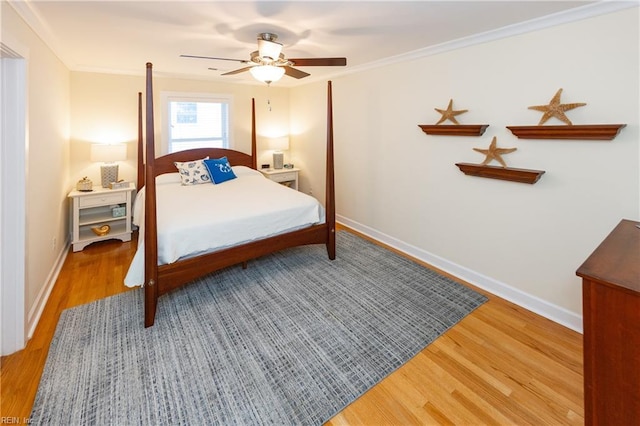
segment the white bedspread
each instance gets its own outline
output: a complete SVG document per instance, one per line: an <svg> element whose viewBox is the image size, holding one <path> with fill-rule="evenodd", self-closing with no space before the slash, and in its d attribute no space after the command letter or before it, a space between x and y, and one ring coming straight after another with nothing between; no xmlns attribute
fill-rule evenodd
<svg viewBox="0 0 640 426"><path fill-rule="evenodd" d="M158 237L158 264L173 263L179 259L208 252L324 222L324 208L315 198L271 181L255 170L236 165L233 169L238 178L217 185L208 183L189 186L182 186L178 173L158 176L156 189ZM125 279L125 284L130 287L141 286L144 281L144 187L138 194L135 201L133 223L140 227L138 248Z"/></svg>

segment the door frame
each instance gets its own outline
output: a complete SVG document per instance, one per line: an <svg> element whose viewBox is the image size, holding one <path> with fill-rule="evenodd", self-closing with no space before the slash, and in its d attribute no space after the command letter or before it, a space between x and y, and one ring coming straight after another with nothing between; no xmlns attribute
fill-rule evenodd
<svg viewBox="0 0 640 426"><path fill-rule="evenodd" d="M26 279L26 213L27 154L28 150L28 93L27 88L28 50L18 43L1 41L0 46L0 132L3 142L0 151L0 281L0 330L2 337L0 343L0 354L6 355L22 349L26 346L27 338Z"/></svg>

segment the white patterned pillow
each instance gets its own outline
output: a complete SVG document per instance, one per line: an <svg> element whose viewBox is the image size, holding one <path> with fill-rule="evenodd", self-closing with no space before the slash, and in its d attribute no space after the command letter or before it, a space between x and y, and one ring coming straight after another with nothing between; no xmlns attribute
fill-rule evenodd
<svg viewBox="0 0 640 426"><path fill-rule="evenodd" d="M211 178L204 163L209 157L205 157L204 159L185 162L174 162L174 163L178 170L180 175L182 185L193 185L205 183L211 183Z"/></svg>

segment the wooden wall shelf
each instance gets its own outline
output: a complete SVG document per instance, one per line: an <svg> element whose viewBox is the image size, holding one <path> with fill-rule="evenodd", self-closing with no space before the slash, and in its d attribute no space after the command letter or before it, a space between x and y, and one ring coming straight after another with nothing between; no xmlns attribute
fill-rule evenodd
<svg viewBox="0 0 640 426"><path fill-rule="evenodd" d="M506 126L514 135L521 139L565 139L588 140L611 140L615 138L620 131L627 124L600 124L596 125L568 125L546 126L542 125L532 126Z"/></svg>
<svg viewBox="0 0 640 426"><path fill-rule="evenodd" d="M467 163L456 163L456 165L461 171L467 175L488 178L505 180L523 183L533 184L537 182L545 171L504 167Z"/></svg>
<svg viewBox="0 0 640 426"><path fill-rule="evenodd" d="M483 125L417 125L427 134L432 135L455 136L481 136L489 125Z"/></svg>

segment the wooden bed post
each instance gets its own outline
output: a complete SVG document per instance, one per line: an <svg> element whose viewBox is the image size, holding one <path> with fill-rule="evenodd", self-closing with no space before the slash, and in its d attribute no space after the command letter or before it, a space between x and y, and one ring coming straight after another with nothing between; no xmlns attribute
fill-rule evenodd
<svg viewBox="0 0 640 426"><path fill-rule="evenodd" d="M326 244L328 255L331 260L335 259L336 254L335 237L335 194L334 171L333 135L332 89L332 82L328 80L327 97L327 126L326 161L326 180L325 203L327 230L327 240Z"/></svg>
<svg viewBox="0 0 640 426"><path fill-rule="evenodd" d="M251 148L252 164L252 168L257 170L257 153L256 130L255 106L255 98L252 98L252 122Z"/></svg>
<svg viewBox="0 0 640 426"><path fill-rule="evenodd" d="M138 165L137 170L137 189L138 191L143 187L144 183L144 159L143 136L143 131L142 96L142 92L138 92L138 139L137 162Z"/></svg>
<svg viewBox="0 0 640 426"><path fill-rule="evenodd" d="M154 170L155 154L153 101L152 76L152 63L146 63L146 151L145 208L144 239L145 249L145 327L149 327L154 324L158 295L158 272L156 202L156 186Z"/></svg>

